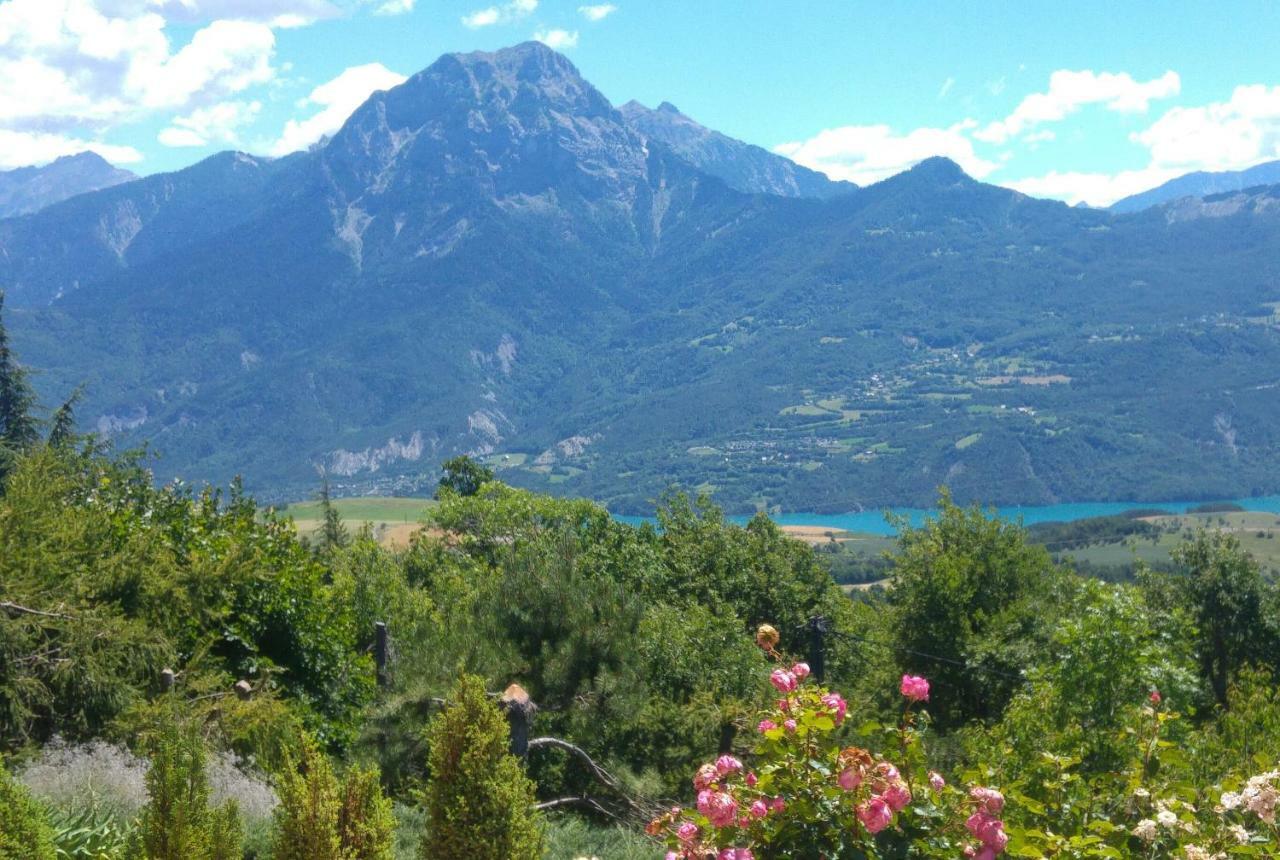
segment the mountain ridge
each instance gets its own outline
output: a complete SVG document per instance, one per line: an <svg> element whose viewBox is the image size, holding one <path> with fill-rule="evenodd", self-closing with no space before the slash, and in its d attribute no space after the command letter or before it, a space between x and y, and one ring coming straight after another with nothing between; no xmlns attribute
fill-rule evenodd
<svg viewBox="0 0 1280 860"><path fill-rule="evenodd" d="M62 156L43 166L22 167L0 172L0 219L32 213L72 197L134 180L137 175L114 166L91 150L72 155Z"/></svg>
<svg viewBox="0 0 1280 860"><path fill-rule="evenodd" d="M49 401L86 382L85 423L125 445L147 442L163 452L156 476L226 480L238 472L267 499L304 495L323 473L345 492L420 492L434 485L436 464L459 452L485 458L510 482L603 498L621 511L642 512L670 485L711 490L733 511L768 505L820 511L928 501L943 481L962 499L1030 503L1065 498L1237 496L1280 486L1280 439L1267 368L1280 361L1280 323L1271 323L1280 217L1264 200L1183 218L1160 208L1132 215L1075 209L976 181L948 159L931 159L875 185L821 198L742 192L635 129L563 56L528 43L505 51L445 56L398 87L372 95L324 145L274 161L226 152L187 169L72 199L30 216L0 222L0 282L9 286L10 333Z"/></svg>
<svg viewBox="0 0 1280 860"><path fill-rule="evenodd" d="M1186 174L1168 181L1155 188L1126 197L1111 205L1110 210L1115 212L1130 213L1189 197L1198 198L1221 193L1241 191L1254 187L1280 184L1280 160L1262 163L1243 170L1213 172L1199 171Z"/></svg>

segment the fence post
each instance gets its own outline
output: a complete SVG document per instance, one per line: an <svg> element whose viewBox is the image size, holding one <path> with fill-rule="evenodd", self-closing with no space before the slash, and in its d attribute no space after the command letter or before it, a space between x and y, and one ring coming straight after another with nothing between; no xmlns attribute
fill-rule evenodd
<svg viewBox="0 0 1280 860"><path fill-rule="evenodd" d="M160 678L162 692L169 693L174 689L176 678L175 672L170 668L166 668L161 671Z"/></svg>
<svg viewBox="0 0 1280 860"><path fill-rule="evenodd" d="M513 683L505 690L500 699L500 705L506 713L510 728L510 749L512 754L523 760L527 755L532 717L536 707L525 690L520 685Z"/></svg>
<svg viewBox="0 0 1280 860"><path fill-rule="evenodd" d="M380 687L385 687L388 683L387 669L389 646L389 635L386 623L380 621L375 623L375 635L374 654L377 682Z"/></svg>
<svg viewBox="0 0 1280 860"><path fill-rule="evenodd" d="M829 628L829 621L824 616L814 616L808 622L809 634L808 663L811 671L818 683L823 683L825 679L826 638Z"/></svg>

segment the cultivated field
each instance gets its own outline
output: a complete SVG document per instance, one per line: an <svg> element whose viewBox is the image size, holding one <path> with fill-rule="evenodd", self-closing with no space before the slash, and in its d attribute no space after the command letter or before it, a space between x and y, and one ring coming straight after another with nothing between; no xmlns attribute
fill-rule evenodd
<svg viewBox="0 0 1280 860"><path fill-rule="evenodd" d="M333 504L352 533L367 522L372 525L375 537L383 546L399 548L407 546L413 534L421 528L422 517L435 504L434 500L418 498L375 497L361 497L334 500ZM291 517L300 536L309 537L319 530L322 518L320 502L316 501L292 503L280 512Z"/></svg>

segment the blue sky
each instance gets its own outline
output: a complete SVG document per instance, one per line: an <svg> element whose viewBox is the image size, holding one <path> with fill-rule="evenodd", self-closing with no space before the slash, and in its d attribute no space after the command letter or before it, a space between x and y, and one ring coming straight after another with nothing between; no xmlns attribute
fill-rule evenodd
<svg viewBox="0 0 1280 860"><path fill-rule="evenodd" d="M979 178L1043 196L1102 204L1194 169L1237 169L1280 156L1280 0L1215 3L874 3L825 0L401 0L0 0L0 168L36 163L89 146L142 174L179 168L224 148L279 155L333 130L371 90L391 85L449 51L497 48L537 37L564 51L614 103L671 101L699 122L865 185L932 154L949 155Z"/></svg>

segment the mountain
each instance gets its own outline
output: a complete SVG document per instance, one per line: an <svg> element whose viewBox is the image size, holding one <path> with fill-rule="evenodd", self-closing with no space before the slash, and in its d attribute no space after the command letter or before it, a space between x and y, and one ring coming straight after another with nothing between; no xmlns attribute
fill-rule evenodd
<svg viewBox="0 0 1280 860"><path fill-rule="evenodd" d="M1233 496L1280 491L1280 403L1274 395L1280 358L1280 209L1266 189L1239 200L1172 204L1129 215L1069 207L977 182L947 159L931 159L878 184L821 199L740 191L633 124L558 54L535 42L492 53L446 55L401 85L374 95L323 145L276 161L225 152L190 168L91 193L0 224L0 282L8 288L9 332L49 403L85 382L84 424L126 446L145 442L160 453L156 477L224 481L238 473L265 499L307 495L323 471L343 493L429 491L442 459L463 452L483 458L512 483L594 496L622 511L642 512L671 485L707 491L731 509L843 510L928 501L945 481L959 498L997 503Z"/></svg>
<svg viewBox="0 0 1280 860"><path fill-rule="evenodd" d="M133 173L115 167L94 152L87 151L74 155L61 157L43 167L26 167L0 172L0 219L33 212L74 196L128 182L137 178Z"/></svg>
<svg viewBox="0 0 1280 860"><path fill-rule="evenodd" d="M757 146L744 143L707 128L681 113L674 105L664 101L654 110L634 101L630 101L619 109L629 125L646 138L661 143L687 162L708 174L721 179L733 189L746 193L763 193L789 197L825 198L855 190L857 186L846 182L834 182L821 173L802 167L787 159Z"/></svg>
<svg viewBox="0 0 1280 860"><path fill-rule="evenodd" d="M1111 211L1124 213L1135 212L1157 205L1188 197L1198 198L1221 193L1239 191L1254 187L1280 184L1280 161L1271 161L1240 171L1216 172L1193 172L1171 180L1155 188L1122 199L1111 205Z"/></svg>

